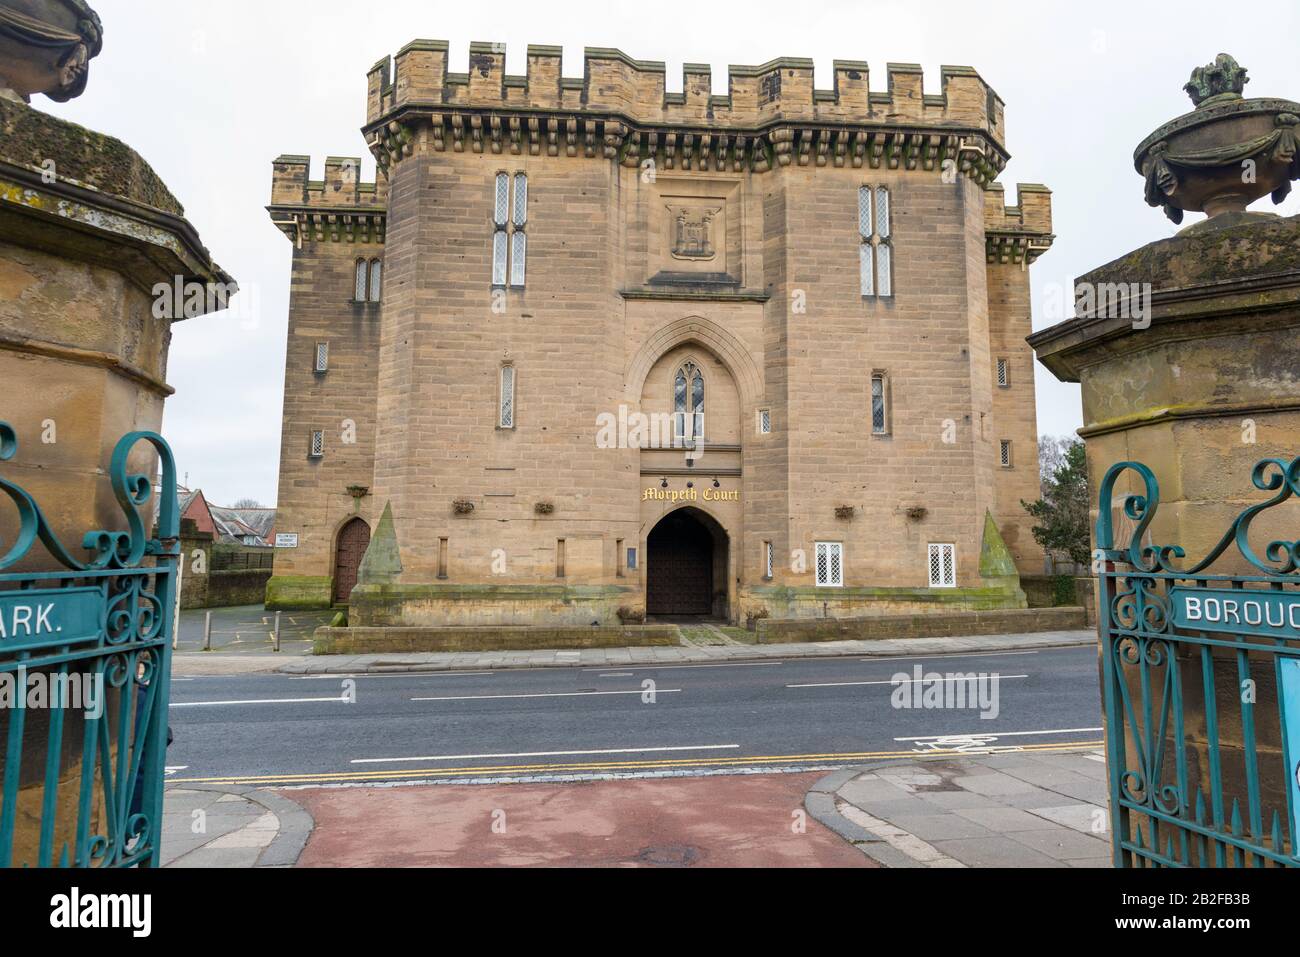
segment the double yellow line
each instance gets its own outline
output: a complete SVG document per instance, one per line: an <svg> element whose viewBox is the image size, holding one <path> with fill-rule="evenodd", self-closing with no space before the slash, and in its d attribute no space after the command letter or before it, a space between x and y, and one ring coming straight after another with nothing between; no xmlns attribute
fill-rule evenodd
<svg viewBox="0 0 1300 957"><path fill-rule="evenodd" d="M314 774L292 774L236 777L168 778L167 785L206 784L269 786L296 786L440 779L463 777L628 772L662 770L860 762L905 758L915 760L955 757L988 752L984 750L943 749L930 751L890 751L714 758L670 759L639 761L616 761L558 764L509 765ZM1066 751L1103 746L1100 740L1018 746L1015 751L1040 753Z"/></svg>

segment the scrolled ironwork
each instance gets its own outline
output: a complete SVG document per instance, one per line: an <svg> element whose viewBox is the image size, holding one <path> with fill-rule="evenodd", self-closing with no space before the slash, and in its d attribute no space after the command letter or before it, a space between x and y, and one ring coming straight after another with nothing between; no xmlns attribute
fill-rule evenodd
<svg viewBox="0 0 1300 957"><path fill-rule="evenodd" d="M1258 515L1300 494L1300 456L1292 460L1270 458L1259 461L1252 470L1252 484L1262 491L1275 493L1272 498L1248 507L1238 514L1221 539L1202 560L1189 568L1177 568L1173 560L1187 557L1180 545L1143 544L1143 539L1156 514L1160 499L1158 482L1151 469L1139 462L1119 462L1109 469L1101 485L1096 533L1098 549L1109 558L1125 560L1140 572L1195 575L1210 567L1233 545L1247 562L1269 575L1287 575L1300 571L1300 541L1277 540L1268 543L1262 558L1249 543L1250 526ZM1126 548L1116 549L1113 515L1114 489L1121 475L1127 471L1134 471L1143 481L1144 494L1126 494L1122 504L1123 513L1136 524Z"/></svg>
<svg viewBox="0 0 1300 957"><path fill-rule="evenodd" d="M1280 742L1290 756L1280 756L1274 730L1280 689L1257 696L1241 692L1258 681L1280 683L1281 661L1300 652L1300 633L1291 616L1275 617L1276 609L1300 606L1300 542L1279 539L1260 549L1250 544L1251 525L1260 514L1300 495L1300 459L1266 458L1253 465L1251 481L1267 498L1241 510L1207 555L1192 565L1179 544L1144 543L1161 502L1154 472L1139 462L1119 462L1105 473L1099 496L1097 580L1114 863L1119 867L1256 866L1300 867L1300 818L1284 793L1270 788L1264 770L1281 757L1285 780L1295 773L1295 746ZM1207 571L1233 547L1256 571L1221 573ZM1140 490L1116 499L1117 482L1128 471L1140 480ZM1134 525L1126 541L1116 542L1115 521L1120 512ZM1239 757L1230 752L1235 736Z"/></svg>
<svg viewBox="0 0 1300 957"><path fill-rule="evenodd" d="M154 432L132 432L116 443L107 471L123 516L122 529L90 531L81 541L87 555L74 557L55 534L33 495L10 479L0 478L0 492L18 508L17 539L0 547L0 596L13 600L31 591L80 623L75 642L59 642L56 628L39 645L0 647L0 673L24 674L29 666L79 674L109 690L111 706L95 710L84 702L68 704L64 710L78 713L84 744L79 750L64 747L63 722L48 722L49 743L38 739L42 729L11 724L6 734L13 768L6 767L0 814L0 866L118 867L159 866L173 616L178 584L179 509L174 459L165 441ZM44 800L49 807L75 804L78 817L65 833L43 819L37 829L13 813L28 776L19 773L29 752L56 756L56 765L44 777L59 781L55 792L76 787L75 801ZM156 492L152 476L131 470L129 461L142 442L154 446L161 476ZM31 555L36 542L42 543L59 570L4 572ZM20 450L17 435L11 424L0 422L0 462L12 461Z"/></svg>
<svg viewBox="0 0 1300 957"><path fill-rule="evenodd" d="M92 555L86 562L75 558L54 533L35 499L19 485L0 476L0 488L16 505L19 517L19 531L13 546L0 556L0 571L13 566L26 557L38 539L58 563L71 571L138 568L146 556L178 556L179 520L175 461L169 446L159 434L147 430L126 434L116 445L110 463L110 478L114 494L124 514L128 530L96 530L85 534L82 545ZM158 455L161 479L157 538L151 538L142 512L153 499L153 486L150 476L129 473L128 459L139 442L148 442ZM11 461L18 453L18 438L10 423L0 422L0 461Z"/></svg>

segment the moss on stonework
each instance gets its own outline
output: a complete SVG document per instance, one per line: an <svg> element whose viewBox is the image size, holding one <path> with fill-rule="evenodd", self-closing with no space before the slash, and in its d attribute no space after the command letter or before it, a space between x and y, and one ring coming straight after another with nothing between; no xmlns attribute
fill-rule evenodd
<svg viewBox="0 0 1300 957"><path fill-rule="evenodd" d="M395 583L400 576L403 570L393 516L391 503L387 503L376 531L372 537L361 563L358 574L358 584L365 586Z"/></svg>
<svg viewBox="0 0 1300 957"><path fill-rule="evenodd" d="M40 170L49 169L48 162L53 161L53 172L62 180L71 181L179 216L185 215L182 206L158 176L140 155L119 140L49 115L21 104L0 97L0 159L15 165Z"/></svg>
<svg viewBox="0 0 1300 957"><path fill-rule="evenodd" d="M979 570L981 577L985 579L997 579L1013 581L1018 587L1019 576L1013 557L1003 538L991 513L987 511L982 540Z"/></svg>
<svg viewBox="0 0 1300 957"><path fill-rule="evenodd" d="M299 610L326 609L332 607L332 592L333 582L329 577L317 576L274 576L267 582L265 598L266 608L270 610Z"/></svg>
<svg viewBox="0 0 1300 957"><path fill-rule="evenodd" d="M1150 283L1155 291L1184 288L1228 279L1239 280L1300 270L1300 216L1265 220L1256 218L1245 219L1238 225L1204 232L1186 233L1146 245L1079 278L1076 284L1097 286L1108 283Z"/></svg>
<svg viewBox="0 0 1300 957"><path fill-rule="evenodd" d="M614 597L628 593L630 589L616 586L538 585L515 584L507 585L473 584L367 584L356 586L354 598L368 601L437 599L442 600L456 600L531 599L541 601L588 600Z"/></svg>

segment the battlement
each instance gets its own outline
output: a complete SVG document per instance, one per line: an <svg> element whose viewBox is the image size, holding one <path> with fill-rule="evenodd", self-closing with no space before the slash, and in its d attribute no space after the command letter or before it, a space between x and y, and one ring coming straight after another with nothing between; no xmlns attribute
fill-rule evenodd
<svg viewBox="0 0 1300 957"><path fill-rule="evenodd" d="M1054 240L1050 189L1040 184L1017 184L1019 203L1014 206L1005 205L1005 189L1000 183L989 184L985 205L985 225L988 247L988 262L1032 262L1051 247Z"/></svg>
<svg viewBox="0 0 1300 957"><path fill-rule="evenodd" d="M1004 142L1004 103L972 67L942 66L940 92L926 93L920 65L887 63L885 92L869 90L870 69L865 62L836 60L833 66L833 88L816 90L812 60L784 57L759 65L730 65L727 96L714 96L709 65L685 64L682 93L667 93L665 63L633 59L617 49L586 48L581 79L565 78L560 47L529 45L525 76L506 74L504 44L472 43L467 74L448 71L449 47L445 41L417 40L375 64L368 75L367 127L406 107L476 110L553 111L622 118L633 123L755 130L778 121L847 124L873 123L931 128L949 127L983 131L1000 145Z"/></svg>
<svg viewBox="0 0 1300 957"><path fill-rule="evenodd" d="M302 155L281 155L273 163L272 206L308 207L324 209L347 207L382 210L386 205L387 182L382 176L365 183L361 177L362 160L358 157L326 157L323 180L310 180L311 157Z"/></svg>
<svg viewBox="0 0 1300 957"><path fill-rule="evenodd" d="M273 162L272 197L268 210L275 225L299 246L306 240L360 243L384 242L386 228L387 179L380 177L370 182L361 181L361 159L357 157L326 157L323 180L310 180L310 157L303 155L282 155Z"/></svg>

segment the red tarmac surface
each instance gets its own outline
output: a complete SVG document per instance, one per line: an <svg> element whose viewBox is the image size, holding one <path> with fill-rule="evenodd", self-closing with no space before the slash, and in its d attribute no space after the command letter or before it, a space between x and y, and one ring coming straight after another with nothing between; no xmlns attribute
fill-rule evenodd
<svg viewBox="0 0 1300 957"><path fill-rule="evenodd" d="M304 867L552 866L873 867L863 854L808 816L805 833L796 833L794 812L803 810L804 795L822 774L724 776L553 784L324 789L278 792L306 807L317 823L298 865Z"/></svg>

